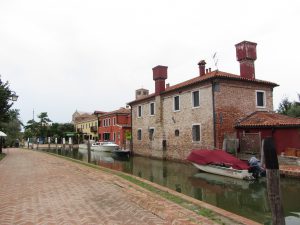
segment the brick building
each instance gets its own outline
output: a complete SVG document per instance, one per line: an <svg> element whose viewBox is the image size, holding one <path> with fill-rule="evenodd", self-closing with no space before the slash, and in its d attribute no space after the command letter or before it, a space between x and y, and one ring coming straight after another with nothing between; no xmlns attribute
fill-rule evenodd
<svg viewBox="0 0 300 225"><path fill-rule="evenodd" d="M120 109L102 114L98 114L98 121L99 125L98 129L99 141L113 141L117 144L122 148L129 148L129 144L127 143L126 142L126 132L131 133L131 116L130 109L122 108L120 108Z"/></svg>
<svg viewBox="0 0 300 225"><path fill-rule="evenodd" d="M255 74L254 62L256 59L256 43L244 41L236 45L236 55L240 65L240 75L233 74L216 70L214 71L205 68L206 61L202 60L198 63L199 67L199 75L194 78L172 86L164 85L168 75L166 66L157 66L153 68L153 79L155 83L155 92L150 94L144 89L140 89L136 91L136 99L128 104L132 107L132 136L133 152L137 154L154 157L171 159L184 160L193 148L222 148L223 140L226 137L236 137L235 123L255 111L264 111L273 110L273 89L277 84L270 82L256 79Z"/></svg>

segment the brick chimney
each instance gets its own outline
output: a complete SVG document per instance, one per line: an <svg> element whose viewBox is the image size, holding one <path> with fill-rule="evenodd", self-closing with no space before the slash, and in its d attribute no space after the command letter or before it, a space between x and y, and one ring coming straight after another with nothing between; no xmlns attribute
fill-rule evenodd
<svg viewBox="0 0 300 225"><path fill-rule="evenodd" d="M235 45L236 49L236 53L237 61L241 62L240 63L240 76L248 79L255 79L255 71L254 62L256 59L257 58L256 53L256 46L257 44L252 42L246 41L244 41Z"/></svg>
<svg viewBox="0 0 300 225"><path fill-rule="evenodd" d="M153 71L153 79L155 82L155 94L158 94L164 91L165 91L165 81L167 78L167 66L163 66L159 65L152 69Z"/></svg>
<svg viewBox="0 0 300 225"><path fill-rule="evenodd" d="M198 63L199 67L199 74L200 76L205 75L205 64L206 64L205 60L202 60Z"/></svg>

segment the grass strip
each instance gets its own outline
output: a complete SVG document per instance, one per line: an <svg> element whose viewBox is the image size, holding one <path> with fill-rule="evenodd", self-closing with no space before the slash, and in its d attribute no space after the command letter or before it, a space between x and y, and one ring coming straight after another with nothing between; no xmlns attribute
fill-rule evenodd
<svg viewBox="0 0 300 225"><path fill-rule="evenodd" d="M1 160L7 155L5 153L1 153L0 156L0 160Z"/></svg>

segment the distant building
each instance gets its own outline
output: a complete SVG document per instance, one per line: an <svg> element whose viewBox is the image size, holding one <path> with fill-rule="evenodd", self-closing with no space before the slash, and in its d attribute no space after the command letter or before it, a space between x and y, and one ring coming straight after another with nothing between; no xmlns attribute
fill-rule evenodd
<svg viewBox="0 0 300 225"><path fill-rule="evenodd" d="M113 141L117 144L122 148L129 148L129 143L127 142L126 144L126 134L130 136L131 130L131 120L130 109L124 108L120 108L120 109L102 114L98 115L99 126L98 130L99 138L100 141Z"/></svg>
<svg viewBox="0 0 300 225"><path fill-rule="evenodd" d="M91 140L98 140L98 132L97 134L98 126L98 119L97 114L93 113L85 113L87 112L81 113L77 111L73 114L72 118L72 122L74 125L76 132L80 135L82 135L83 139L86 140L90 139ZM96 111L96 112L100 113L97 111Z"/></svg>
<svg viewBox="0 0 300 225"><path fill-rule="evenodd" d="M153 79L155 83L155 92L149 95L146 89L140 89L136 91L136 99L128 104L132 107L132 141L134 153L147 156L172 159L184 160L193 148L222 148L224 138L236 138L237 136L235 125L238 121L256 111L273 111L273 89L277 84L270 82L256 79L255 74L254 62L256 59L256 43L244 41L236 45L236 55L240 65L240 75L233 74L216 70L206 69L204 59L199 62L199 73L196 77L181 83L172 86L164 84L168 75L166 66L157 66L153 68Z"/></svg>

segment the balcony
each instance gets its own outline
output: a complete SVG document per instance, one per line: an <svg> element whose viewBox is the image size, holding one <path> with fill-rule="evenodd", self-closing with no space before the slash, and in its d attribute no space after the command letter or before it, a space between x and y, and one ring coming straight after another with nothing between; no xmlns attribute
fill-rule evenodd
<svg viewBox="0 0 300 225"><path fill-rule="evenodd" d="M96 133L97 133L98 129L98 127L96 126L91 126L90 129L91 132Z"/></svg>
<svg viewBox="0 0 300 225"><path fill-rule="evenodd" d="M82 128L77 128L77 133L82 133L83 132Z"/></svg>

